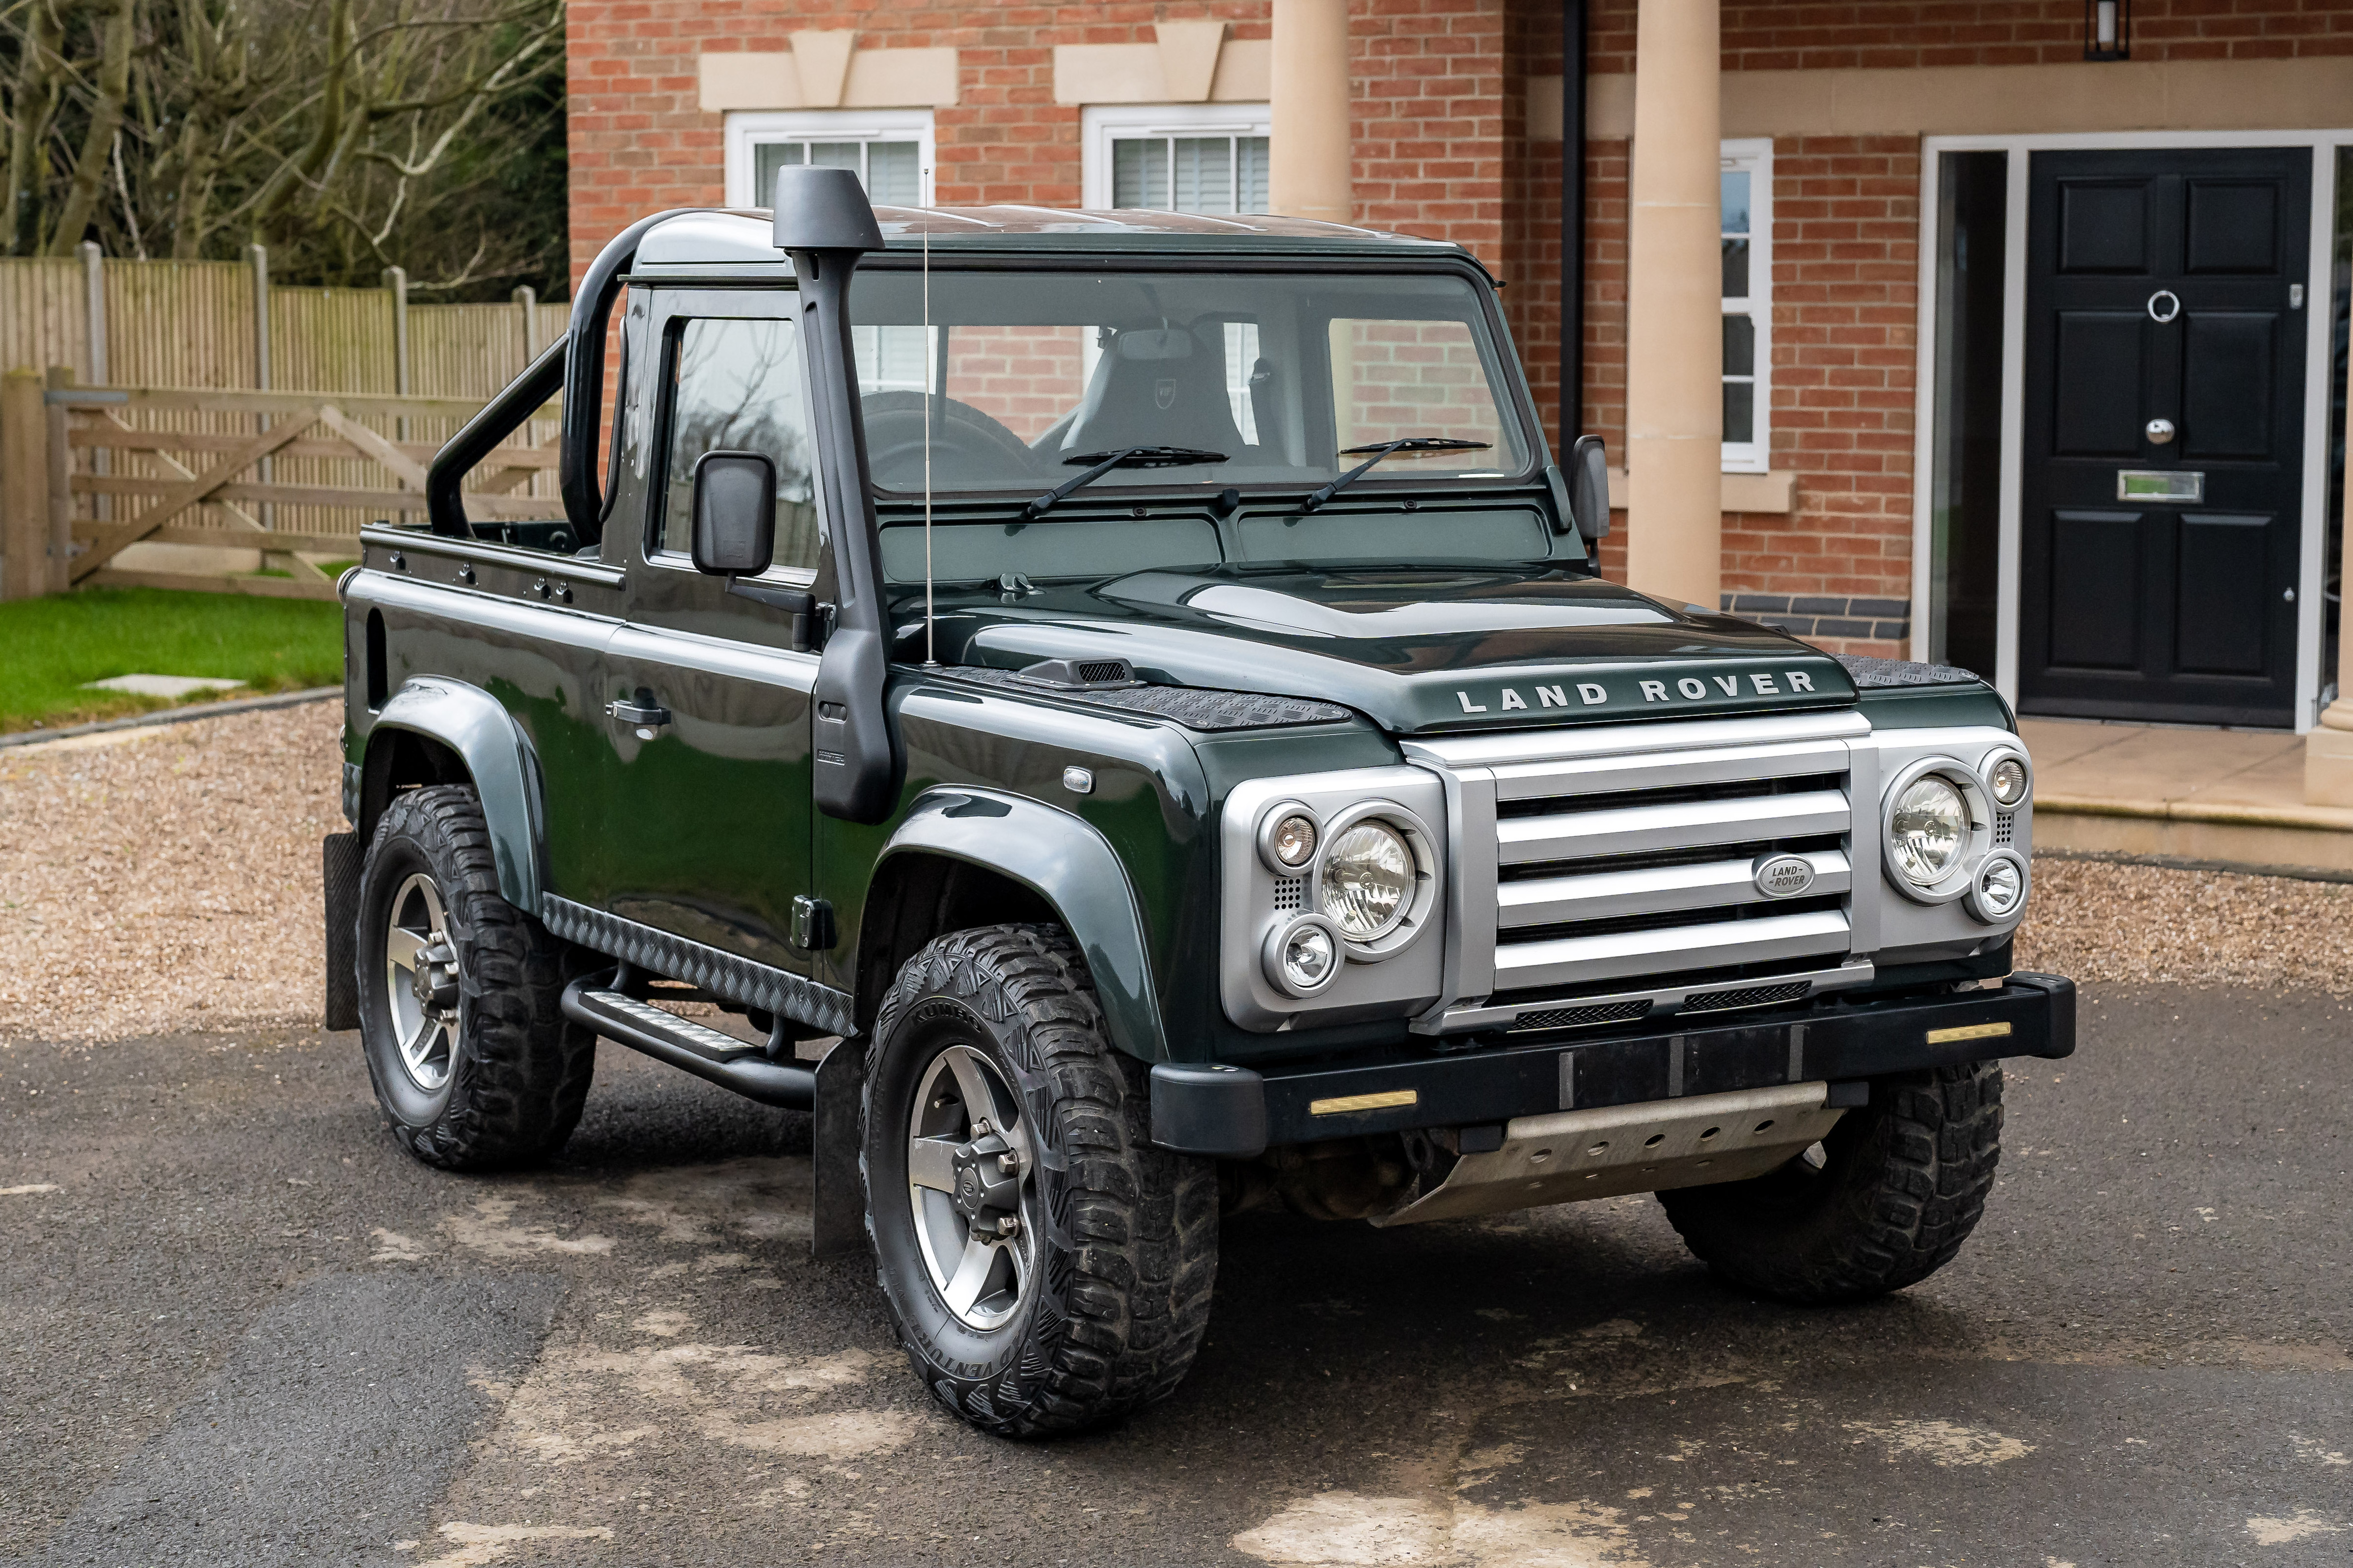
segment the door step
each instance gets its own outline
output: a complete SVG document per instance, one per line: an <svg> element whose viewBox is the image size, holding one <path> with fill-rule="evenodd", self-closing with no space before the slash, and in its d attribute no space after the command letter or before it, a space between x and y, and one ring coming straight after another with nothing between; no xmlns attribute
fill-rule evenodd
<svg viewBox="0 0 2353 1568"><path fill-rule="evenodd" d="M816 1075L807 1066L773 1060L765 1048L669 1012L608 987L612 977L601 975L576 980L566 988L561 1004L565 1016L607 1038L760 1102L801 1110L812 1109L816 1097Z"/></svg>

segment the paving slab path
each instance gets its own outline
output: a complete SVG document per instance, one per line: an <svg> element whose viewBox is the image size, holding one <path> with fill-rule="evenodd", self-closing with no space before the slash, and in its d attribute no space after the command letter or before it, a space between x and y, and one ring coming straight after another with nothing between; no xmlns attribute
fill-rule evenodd
<svg viewBox="0 0 2353 1568"><path fill-rule="evenodd" d="M2291 1565L2353 1563L2353 1229L2346 1224L2353 1012L2322 994L2110 984L2086 995L2080 1055L2010 1074L2003 1171L1983 1228L1955 1265L1914 1290L1857 1309L1797 1312L1736 1296L1693 1263L1647 1197L1389 1233L1252 1214L1228 1224L1210 1343L1176 1398L1105 1435L1023 1446L980 1437L933 1407L894 1349L869 1266L807 1261L807 1118L755 1107L607 1047L585 1124L559 1162L533 1173L461 1179L416 1165L381 1131L353 1037L287 1033L0 1047L0 1564L159 1564L1254 1563L1664 1568L1690 1565Z"/></svg>

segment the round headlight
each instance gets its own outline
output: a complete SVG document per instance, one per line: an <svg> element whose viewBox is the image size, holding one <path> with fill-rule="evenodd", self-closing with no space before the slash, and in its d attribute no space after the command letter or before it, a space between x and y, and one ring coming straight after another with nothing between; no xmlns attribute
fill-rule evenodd
<svg viewBox="0 0 2353 1568"><path fill-rule="evenodd" d="M1904 878L1920 887L1930 887L1947 877L1957 867L1965 848L1970 825L1967 804L1958 788L1943 778L1927 773L1904 787L1888 818L1887 846L1891 863Z"/></svg>
<svg viewBox="0 0 2353 1568"><path fill-rule="evenodd" d="M1295 871L1305 866L1314 852L1318 837L1314 822L1305 816L1294 813L1283 817L1274 825L1267 839L1268 847L1274 859L1282 866Z"/></svg>
<svg viewBox="0 0 2353 1568"><path fill-rule="evenodd" d="M1345 829L1332 842L1324 858L1320 880L1319 906L1347 938L1359 942L1371 942L1393 929L1407 915L1415 883L1415 860L1402 835L1381 821L1366 819Z"/></svg>
<svg viewBox="0 0 2353 1568"><path fill-rule="evenodd" d="M2018 860L2003 853L1989 857L1978 872L1973 889L1972 902L1979 917L1990 922L2002 920L2016 913L2024 897L2027 885L2025 869Z"/></svg>
<svg viewBox="0 0 2353 1568"><path fill-rule="evenodd" d="M1987 776L1988 786L1996 802L2006 809L2013 808L2024 801L2028 789L2028 774L2024 763L2016 757L2004 757L1996 762Z"/></svg>

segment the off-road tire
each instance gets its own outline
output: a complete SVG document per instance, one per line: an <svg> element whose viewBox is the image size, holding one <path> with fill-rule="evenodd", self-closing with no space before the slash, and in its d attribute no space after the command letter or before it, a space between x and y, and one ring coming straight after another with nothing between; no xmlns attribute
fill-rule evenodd
<svg viewBox="0 0 2353 1568"><path fill-rule="evenodd" d="M1690 1250L1728 1283L1771 1298L1803 1306L1858 1301L1915 1284L1952 1259L1979 1221L1998 1163L2002 1114L2000 1065L1990 1060L1873 1080L1870 1106L1849 1110L1822 1141L1824 1162L1818 1170L1801 1159L1750 1181L1662 1192L1660 1201Z"/></svg>
<svg viewBox="0 0 2353 1568"><path fill-rule="evenodd" d="M488 829L474 790L465 786L434 786L399 794L387 806L370 842L361 874L356 964L364 1051L372 1083L396 1140L419 1160L445 1169L480 1171L543 1160L562 1147L579 1121L594 1070L595 1034L564 1017L559 1001L565 984L595 960L501 897ZM405 878L417 870L430 874L441 893L459 969L459 1022L452 1033L448 1080L435 1091L422 1090L405 1069L394 1037L385 956L389 905Z"/></svg>
<svg viewBox="0 0 2353 1568"><path fill-rule="evenodd" d="M1082 958L1059 926L1006 925L957 932L934 940L905 965L881 1002L869 1044L860 1155L869 1232L882 1287L914 1370L942 1404L981 1430L1014 1438L1074 1432L1113 1421L1169 1393L1187 1373L1206 1332L1215 1277L1219 1212L1215 1164L1151 1146L1147 1071L1111 1045ZM999 1329L975 1330L952 1315L918 1252L906 1184L910 1110L925 1070L952 1039L988 1058L1018 1097L1035 1150L1041 1243L1023 1304Z"/></svg>

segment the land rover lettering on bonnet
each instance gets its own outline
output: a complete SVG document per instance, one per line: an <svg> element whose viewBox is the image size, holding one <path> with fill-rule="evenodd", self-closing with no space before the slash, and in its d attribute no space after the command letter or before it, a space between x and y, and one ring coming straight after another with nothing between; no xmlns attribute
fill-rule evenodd
<svg viewBox="0 0 2353 1568"><path fill-rule="evenodd" d="M1966 671L1825 654L1768 627L1649 597L1599 575L1608 458L1589 436L1555 462L1481 264L1455 245L1283 218L871 207L846 170L782 169L772 211L668 212L631 225L586 270L568 333L444 447L427 475L423 525L370 527L346 577L345 816L324 849L331 1023L354 1028L393 1139L428 1165L473 1171L548 1159L580 1118L600 1036L809 1123L813 1268L870 1266L915 1375L965 1421L1019 1437L1108 1422L1177 1389L1208 1326L1222 1213L1274 1205L1332 1222L1409 1226L1613 1194L1655 1192L1693 1251L1736 1285L1793 1303L1835 1304L1906 1287L1947 1262L1980 1217L2000 1145L2001 1059L2073 1050L2073 986L2010 965L2031 878L2032 767L2001 698ZM465 478L561 397L560 493L543 529L469 516Z"/></svg>

